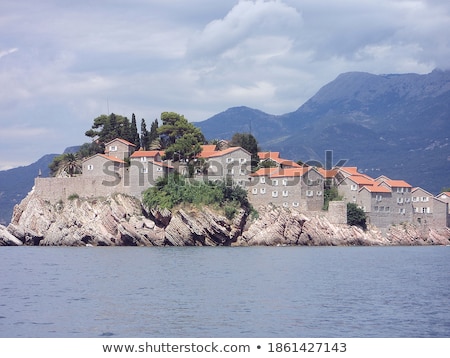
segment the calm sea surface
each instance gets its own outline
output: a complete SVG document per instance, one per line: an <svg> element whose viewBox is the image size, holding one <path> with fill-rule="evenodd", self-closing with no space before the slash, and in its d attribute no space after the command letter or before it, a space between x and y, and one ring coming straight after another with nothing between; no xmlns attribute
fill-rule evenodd
<svg viewBox="0 0 450 358"><path fill-rule="evenodd" d="M71 248L63 247L0 247L0 337L199 337L450 337L450 247L254 247L246 248L204 247L161 248L103 247Z"/></svg>

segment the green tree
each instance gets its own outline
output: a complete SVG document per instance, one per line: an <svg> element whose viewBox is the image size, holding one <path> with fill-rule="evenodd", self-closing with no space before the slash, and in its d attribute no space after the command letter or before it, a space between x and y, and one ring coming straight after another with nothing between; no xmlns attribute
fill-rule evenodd
<svg viewBox="0 0 450 358"><path fill-rule="evenodd" d="M230 142L230 146L234 146L241 147L246 150L251 154L251 166L253 171L258 165L259 163L259 158L258 153L260 150L258 143L256 139L252 134L246 133L235 133L232 138Z"/></svg>
<svg viewBox="0 0 450 358"><path fill-rule="evenodd" d="M206 141L200 129L196 127L183 116L173 112L163 112L161 115L162 126L157 129L157 131L161 139L163 149L165 149L166 159L178 160L183 159L189 162L199 153L201 152L201 145Z"/></svg>
<svg viewBox="0 0 450 358"><path fill-rule="evenodd" d="M149 143L151 143L156 140L159 139L158 129L159 125L158 123L158 119L156 119L152 122L151 127L149 134Z"/></svg>
<svg viewBox="0 0 450 358"><path fill-rule="evenodd" d="M136 145L135 150L139 149L140 145L140 137L137 128L137 124L135 115L133 112L132 117L132 118L130 126L130 142L135 144Z"/></svg>
<svg viewBox="0 0 450 358"><path fill-rule="evenodd" d="M126 117L112 113L108 116L106 115L102 115L94 119L94 122L90 130L86 131L85 135L91 138L99 144L100 152L104 150L104 145L110 141L116 138L122 138L127 140L131 142L131 138L129 136L129 131L125 130L130 127L129 119ZM125 134L126 138L121 137Z"/></svg>
<svg viewBox="0 0 450 358"><path fill-rule="evenodd" d="M56 157L49 166L51 175L56 177L59 176L67 176L72 177L76 175L81 173L81 161L78 155L74 153L65 153Z"/></svg>
<svg viewBox="0 0 450 358"><path fill-rule="evenodd" d="M142 119L141 122L141 135L140 140L141 148L144 150L148 150L150 142L149 137L149 133L147 129L145 119Z"/></svg>
<svg viewBox="0 0 450 358"><path fill-rule="evenodd" d="M330 188L325 188L324 193L324 204L323 208L324 210L328 210L330 200L331 201L338 201L343 199L343 197L342 196L338 194L338 189L335 187L328 187Z"/></svg>
<svg viewBox="0 0 450 358"><path fill-rule="evenodd" d="M366 217L365 212L354 203L347 203L347 224L350 225L354 226L358 226L365 230L367 229Z"/></svg>

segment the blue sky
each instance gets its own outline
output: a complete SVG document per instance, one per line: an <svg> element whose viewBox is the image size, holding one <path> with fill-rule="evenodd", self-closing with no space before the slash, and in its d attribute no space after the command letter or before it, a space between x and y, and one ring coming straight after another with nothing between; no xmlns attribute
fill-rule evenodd
<svg viewBox="0 0 450 358"><path fill-rule="evenodd" d="M62 152L66 147L86 142L85 131L89 129L94 118L109 111L130 117L134 112L139 120L144 117L148 124L166 110L182 114L191 121L201 121L230 107L244 105L273 114L281 114L294 111L328 82L347 71L364 71L372 73L429 73L435 68L450 69L450 2L446 0L240 0L125 0L1 0L0 9L0 170L32 163L44 154Z"/></svg>

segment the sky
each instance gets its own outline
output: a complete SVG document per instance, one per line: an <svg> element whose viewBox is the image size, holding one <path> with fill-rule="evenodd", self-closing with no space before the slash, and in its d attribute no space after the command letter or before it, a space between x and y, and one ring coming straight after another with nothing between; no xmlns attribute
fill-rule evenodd
<svg viewBox="0 0 450 358"><path fill-rule="evenodd" d="M188 0L0 0L0 170L31 164L47 153L62 153L66 147L82 144L90 140L83 134L92 127L93 119L102 114L116 113L130 118L134 112L139 123L142 117L148 124L165 111L177 112L193 122L204 120L231 107L246 106L272 114L282 114L294 111L310 98L323 86L344 72L361 71L377 74L396 73L430 73L434 68L450 69L450 1L443 0Z"/></svg>

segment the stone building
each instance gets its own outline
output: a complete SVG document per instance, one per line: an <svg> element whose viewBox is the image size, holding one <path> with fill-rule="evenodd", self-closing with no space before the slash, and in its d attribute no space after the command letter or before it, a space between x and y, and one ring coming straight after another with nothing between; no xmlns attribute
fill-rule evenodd
<svg viewBox="0 0 450 358"><path fill-rule="evenodd" d="M289 168L285 169L277 167L271 168L262 168L252 174L248 187L248 193L250 202L255 206L271 204L288 208L295 208L304 211L320 211L324 203L324 182L322 174L316 169L312 167Z"/></svg>
<svg viewBox="0 0 450 358"><path fill-rule="evenodd" d="M197 161L204 161L203 170L199 169L195 176L198 180L211 181L232 179L233 183L245 187L249 180L249 175L251 172L251 153L240 147L230 147L222 150L217 149L216 145L203 145L201 153L197 157Z"/></svg>

